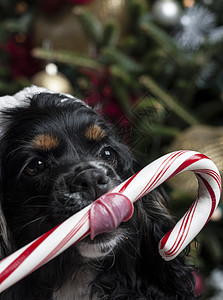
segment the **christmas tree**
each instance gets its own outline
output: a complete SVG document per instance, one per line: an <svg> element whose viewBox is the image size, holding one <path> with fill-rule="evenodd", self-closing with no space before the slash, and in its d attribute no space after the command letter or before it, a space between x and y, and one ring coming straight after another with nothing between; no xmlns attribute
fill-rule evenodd
<svg viewBox="0 0 223 300"><path fill-rule="evenodd" d="M223 168L223 128L222 124L223 106L223 69L222 65L223 37L223 2L219 0L119 0L115 1L103 0L40 0L8 1L0 0L0 91L1 95L14 93L24 86L35 84L61 92L67 92L87 101L91 105L102 104L102 112L106 118L112 121L132 149L138 161L144 165L170 151L181 149L197 150L209 156L216 164L221 172ZM223 259L222 210L220 205L213 218L203 230L191 247L192 255L190 259L201 271L197 276L197 291L205 299L213 297L222 297L223 285L217 286L217 279L223 277ZM178 218L189 207L197 192L196 179L190 174L182 174L166 183L166 188L170 196L172 209Z"/></svg>

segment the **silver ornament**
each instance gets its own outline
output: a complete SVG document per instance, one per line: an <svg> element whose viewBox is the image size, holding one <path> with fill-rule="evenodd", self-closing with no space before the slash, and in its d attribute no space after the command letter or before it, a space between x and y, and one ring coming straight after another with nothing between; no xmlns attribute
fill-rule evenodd
<svg viewBox="0 0 223 300"><path fill-rule="evenodd" d="M159 24L163 26L173 26L177 24L180 18L182 10L180 5L179 4L179 3L174 0L159 0L155 2L152 8L152 14L154 18L155 21Z"/></svg>

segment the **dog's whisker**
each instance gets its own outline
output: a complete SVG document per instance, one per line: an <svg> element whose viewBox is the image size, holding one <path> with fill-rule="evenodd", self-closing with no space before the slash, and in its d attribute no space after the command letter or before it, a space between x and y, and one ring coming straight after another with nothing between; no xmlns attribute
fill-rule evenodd
<svg viewBox="0 0 223 300"><path fill-rule="evenodd" d="M130 238L126 237L125 240L126 243L131 246L132 249L134 249L134 252L138 254L140 258L141 255L139 250L130 240Z"/></svg>
<svg viewBox="0 0 223 300"><path fill-rule="evenodd" d="M49 198L45 195L37 195L32 197L31 197L27 199L24 201L23 202L24 205L28 202L32 201L36 199L45 198L45 199Z"/></svg>
<svg viewBox="0 0 223 300"><path fill-rule="evenodd" d="M33 204L35 205L26 205L26 208L46 208L50 206L46 205L37 205Z"/></svg>
<svg viewBox="0 0 223 300"><path fill-rule="evenodd" d="M48 216L41 216L27 223L20 227L17 227L15 231L15 233L20 232L18 231L23 231L24 229L25 228L34 223L40 220L44 221L42 220L44 219Z"/></svg>
<svg viewBox="0 0 223 300"><path fill-rule="evenodd" d="M18 152L19 155L19 150L22 150L24 147L24 145L22 145L16 148L11 151L6 155L4 160L7 160L8 158L9 157L13 154L17 152Z"/></svg>
<svg viewBox="0 0 223 300"><path fill-rule="evenodd" d="M20 228L23 229L28 226L40 220L42 220L47 216L41 216L29 222Z"/></svg>
<svg viewBox="0 0 223 300"><path fill-rule="evenodd" d="M112 258L112 262L111 265L106 269L109 270L115 265L116 258L114 250L113 250L108 254L109 255L107 256Z"/></svg>
<svg viewBox="0 0 223 300"><path fill-rule="evenodd" d="M48 215L44 215L46 216L43 216L42 221L41 219L38 225L38 228L39 230L41 225L42 227L42 223L48 218Z"/></svg>

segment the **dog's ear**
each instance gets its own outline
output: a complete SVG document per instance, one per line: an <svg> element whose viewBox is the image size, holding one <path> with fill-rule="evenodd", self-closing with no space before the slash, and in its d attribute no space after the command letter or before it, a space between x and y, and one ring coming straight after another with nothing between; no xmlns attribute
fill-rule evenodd
<svg viewBox="0 0 223 300"><path fill-rule="evenodd" d="M0 185L0 260L11 254L13 250L11 237L10 236L9 230L2 206L3 202L3 158L2 160L3 154L3 150L5 147L5 143L3 138L0 138Z"/></svg>
<svg viewBox="0 0 223 300"><path fill-rule="evenodd" d="M150 236L151 234L156 245L165 233L166 234L174 224L171 214L168 209L169 200L167 195L163 189L159 187L148 194L142 198L139 202L139 206L137 211L138 213L138 221L139 219L143 230L146 232L150 231Z"/></svg>
<svg viewBox="0 0 223 300"><path fill-rule="evenodd" d="M7 256L12 252L12 245L10 235L7 224L5 218L2 208L1 202L0 204L0 259L2 259Z"/></svg>

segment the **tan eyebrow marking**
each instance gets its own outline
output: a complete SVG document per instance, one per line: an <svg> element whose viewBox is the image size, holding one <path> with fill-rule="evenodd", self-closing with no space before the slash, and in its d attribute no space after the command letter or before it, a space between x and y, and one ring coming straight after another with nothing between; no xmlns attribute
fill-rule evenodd
<svg viewBox="0 0 223 300"><path fill-rule="evenodd" d="M105 131L97 125L93 125L89 127L88 127L85 132L85 137L89 140L99 141L100 140L104 137L105 137Z"/></svg>
<svg viewBox="0 0 223 300"><path fill-rule="evenodd" d="M51 150L55 148L59 145L59 142L57 138L52 136L53 135L47 134L41 134L37 136L31 142L34 147L38 149L43 151L47 151Z"/></svg>

